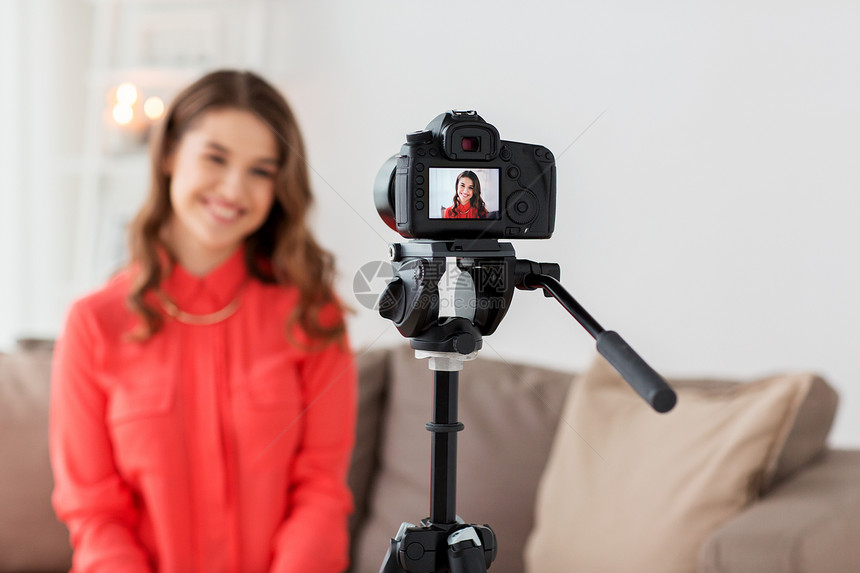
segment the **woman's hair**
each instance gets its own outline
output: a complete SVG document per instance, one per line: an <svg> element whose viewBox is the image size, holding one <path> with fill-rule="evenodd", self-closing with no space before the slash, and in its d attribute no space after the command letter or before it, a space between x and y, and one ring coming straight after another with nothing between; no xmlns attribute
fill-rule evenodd
<svg viewBox="0 0 860 573"><path fill-rule="evenodd" d="M481 190L478 176L472 170L466 170L458 175L455 182L455 189L453 199L453 205L449 210L453 216L456 212L456 208L459 203L459 199L457 190L460 180L465 177L470 179L473 183L473 192L470 201L470 206L476 208L479 218L485 218L488 214L485 204L481 196Z"/></svg>
<svg viewBox="0 0 860 573"><path fill-rule="evenodd" d="M221 70L204 76L179 93L154 131L151 143L151 181L149 194L143 206L130 225L129 244L132 265L137 268L128 301L133 311L143 319L143 328L134 338L145 340L160 330L164 322L163 315L147 295L158 287L168 273L166 266L174 264L174 256L162 238L162 231L172 214L169 192L170 178L165 169L166 158L174 151L183 135L210 110L237 109L251 112L272 129L277 139L279 167L274 183L274 202L266 220L258 229L245 239L245 264L250 275L264 283L293 285L299 290L299 303L287 322L287 333L291 333L297 324L310 339L326 342L340 338L345 331L341 306L333 293L334 258L315 241L308 226L307 216L313 200L302 138L292 111L281 94L267 82L253 72ZM333 306L338 310L336 322L320 318L321 309Z"/></svg>

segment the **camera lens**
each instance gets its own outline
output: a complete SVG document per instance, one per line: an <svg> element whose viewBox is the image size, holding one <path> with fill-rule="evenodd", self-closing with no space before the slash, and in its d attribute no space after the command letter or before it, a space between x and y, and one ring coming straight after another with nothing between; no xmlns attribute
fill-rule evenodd
<svg viewBox="0 0 860 573"><path fill-rule="evenodd" d="M461 141L461 147L463 151L477 151L479 146L479 142L478 138L474 137L464 137Z"/></svg>
<svg viewBox="0 0 860 573"><path fill-rule="evenodd" d="M375 205L380 216L387 225L392 229L397 231L394 194L395 182L394 180L399 156L395 155L387 160L380 169L376 177L374 184L374 199Z"/></svg>

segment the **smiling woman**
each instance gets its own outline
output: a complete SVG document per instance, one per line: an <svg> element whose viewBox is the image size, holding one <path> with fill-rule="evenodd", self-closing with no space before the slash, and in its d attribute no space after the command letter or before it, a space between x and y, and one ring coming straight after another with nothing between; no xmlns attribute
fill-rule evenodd
<svg viewBox="0 0 860 573"><path fill-rule="evenodd" d="M346 339L342 308L332 291L332 258L316 244L305 220L312 198L298 125L282 96L259 76L245 72L222 71L207 75L176 96L153 139L151 193L131 227L132 264L101 289L73 304L55 354L51 404L51 449L55 477L54 508L71 532L75 571L339 572L346 568L346 519L352 503L346 480L355 423L355 370Z"/></svg>

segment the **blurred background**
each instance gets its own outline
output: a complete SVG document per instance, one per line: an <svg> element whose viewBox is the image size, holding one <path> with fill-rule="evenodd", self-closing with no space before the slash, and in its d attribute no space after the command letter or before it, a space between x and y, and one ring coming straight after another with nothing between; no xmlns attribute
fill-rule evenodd
<svg viewBox="0 0 860 573"><path fill-rule="evenodd" d="M475 109L507 139L542 144L554 151L558 164L557 230L551 240L514 242L519 257L561 263L563 284L605 327L617 330L656 368L667 375L754 377L787 369L821 373L842 395L832 440L836 446L860 446L860 100L860 4L835 0L682 2L478 1L465 2L335 1L2 0L0 10L0 345L8 348L17 337L56 337L70 301L102 283L124 260L124 227L139 205L148 185L146 134L177 90L206 71L227 66L258 70L283 90L298 116L305 135L317 199L314 223L321 242L338 256L340 295L356 309L349 326L356 348L400 343L397 330L355 299L356 274L364 264L386 258L387 244L400 238L380 221L372 202L373 179L384 160L399 150L405 136L447 109ZM555 302L536 293L516 292L512 308L496 334L485 339L484 357L581 370L593 359L593 341Z"/></svg>

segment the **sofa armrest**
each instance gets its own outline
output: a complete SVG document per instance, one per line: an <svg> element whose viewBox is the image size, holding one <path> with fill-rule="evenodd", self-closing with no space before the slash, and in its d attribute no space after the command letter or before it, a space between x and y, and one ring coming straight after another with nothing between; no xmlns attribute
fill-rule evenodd
<svg viewBox="0 0 860 573"><path fill-rule="evenodd" d="M753 573L757 572L780 573L801 573L810 572L848 573L860 571L860 450L828 450L815 462L778 486L769 494L723 525L706 540L699 553L699 573Z"/></svg>

